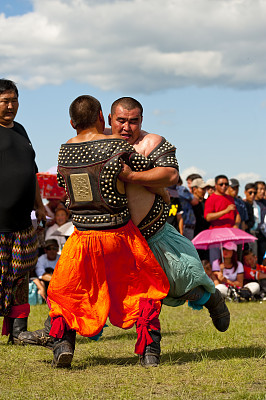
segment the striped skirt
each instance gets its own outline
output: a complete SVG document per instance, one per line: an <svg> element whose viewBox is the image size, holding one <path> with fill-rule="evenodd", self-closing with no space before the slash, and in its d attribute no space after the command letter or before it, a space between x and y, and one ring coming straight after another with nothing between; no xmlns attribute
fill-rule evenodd
<svg viewBox="0 0 266 400"><path fill-rule="evenodd" d="M12 304L14 304L14 293L19 293L16 288L14 283L19 282L21 277L27 275L29 271L35 267L38 259L38 243L36 234L34 229L32 226L24 230L16 232L0 233L0 311L0 315L5 316L9 314ZM15 303L20 303L17 298Z"/></svg>

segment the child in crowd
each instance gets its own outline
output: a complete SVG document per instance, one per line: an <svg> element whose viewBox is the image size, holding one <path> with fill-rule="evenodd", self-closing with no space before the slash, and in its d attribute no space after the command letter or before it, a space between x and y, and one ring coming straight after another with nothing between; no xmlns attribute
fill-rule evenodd
<svg viewBox="0 0 266 400"><path fill-rule="evenodd" d="M45 237L45 240L52 239L56 239L58 243L59 248L58 250L58 254L61 254L62 249L67 239L63 236L54 234L57 229L69 221L69 214L68 210L64 207L61 206L55 210L54 224L47 229Z"/></svg>
<svg viewBox="0 0 266 400"><path fill-rule="evenodd" d="M215 286L219 284L219 282L212 270L211 264L210 264L209 260L205 260L207 259L203 260L202 259L202 264L206 274L207 274L210 279L214 282Z"/></svg>
<svg viewBox="0 0 266 400"><path fill-rule="evenodd" d="M260 297L266 299L266 266L257 264L257 258L253 252L249 249L244 251L243 254L244 278L244 284L252 282L256 282L259 284L260 288Z"/></svg>

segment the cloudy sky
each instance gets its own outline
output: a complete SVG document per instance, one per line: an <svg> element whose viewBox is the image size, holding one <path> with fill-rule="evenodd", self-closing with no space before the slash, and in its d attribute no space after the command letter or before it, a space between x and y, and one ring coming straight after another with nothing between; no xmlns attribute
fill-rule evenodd
<svg viewBox="0 0 266 400"><path fill-rule="evenodd" d="M82 94L91 94L102 102L106 118L111 104L116 98L126 95L136 97L144 106L143 129L166 136L176 146L182 177L194 171L201 172L205 180L221 173L240 179L241 184L259 179L265 180L266 72L266 0L8 0L0 0L0 66L1 76L15 80L20 90L20 106L17 121L23 123L28 131L36 151L39 170L44 171L56 164L58 150L61 144L74 134L69 125L68 108L73 99Z"/></svg>

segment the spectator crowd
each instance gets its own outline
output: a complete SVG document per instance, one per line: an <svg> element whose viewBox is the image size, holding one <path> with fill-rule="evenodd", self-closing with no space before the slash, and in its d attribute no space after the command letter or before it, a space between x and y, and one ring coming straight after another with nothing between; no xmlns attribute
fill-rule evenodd
<svg viewBox="0 0 266 400"><path fill-rule="evenodd" d="M237 299L266 299L266 186L264 181L257 181L253 183L246 183L244 193L246 197L240 198L239 193L239 181L234 178L229 179L224 175L219 175L205 182L201 176L195 173L186 177L187 187L184 186L181 178L176 186L168 188L171 200L168 222L174 226L179 232L190 240L197 236L202 230L220 228L238 228L254 236L257 239L253 242L238 246L232 242L223 243L222 251L219 247L208 250L198 250L199 255L206 273L213 281L224 297Z"/></svg>

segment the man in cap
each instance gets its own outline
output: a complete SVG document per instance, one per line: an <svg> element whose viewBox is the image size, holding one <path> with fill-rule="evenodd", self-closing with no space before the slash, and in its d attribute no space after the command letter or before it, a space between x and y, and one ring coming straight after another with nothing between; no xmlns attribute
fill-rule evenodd
<svg viewBox="0 0 266 400"><path fill-rule="evenodd" d="M196 218L196 223L194 233L195 236L203 230L207 229L209 228L209 224L204 218L204 212L205 196L207 184L202 178L198 178L198 179L193 180L191 184L192 193L197 200L198 198L198 204L194 205L193 208L194 213Z"/></svg>
<svg viewBox="0 0 266 400"><path fill-rule="evenodd" d="M191 188L193 196L198 200L198 204L194 205L193 208L194 213L196 218L196 222L195 226L194 235L195 236L200 233L200 232L209 228L209 223L205 220L204 215L205 196L207 184L202 178L198 178L194 180L193 180L191 184ZM209 254L208 250L198 250L199 255L202 261L204 259L209 259Z"/></svg>
<svg viewBox="0 0 266 400"><path fill-rule="evenodd" d="M41 255L38 260L35 271L38 278L46 282L46 288L48 288L48 285L52 277L53 272L55 268L56 264L59 259L60 255L58 253L59 247L58 243L56 239L48 239L47 241L46 239L44 246L45 254Z"/></svg>
<svg viewBox="0 0 266 400"><path fill-rule="evenodd" d="M209 197L214 193L215 189L215 180L212 178L211 178L206 181L206 193L205 198L208 198Z"/></svg>

